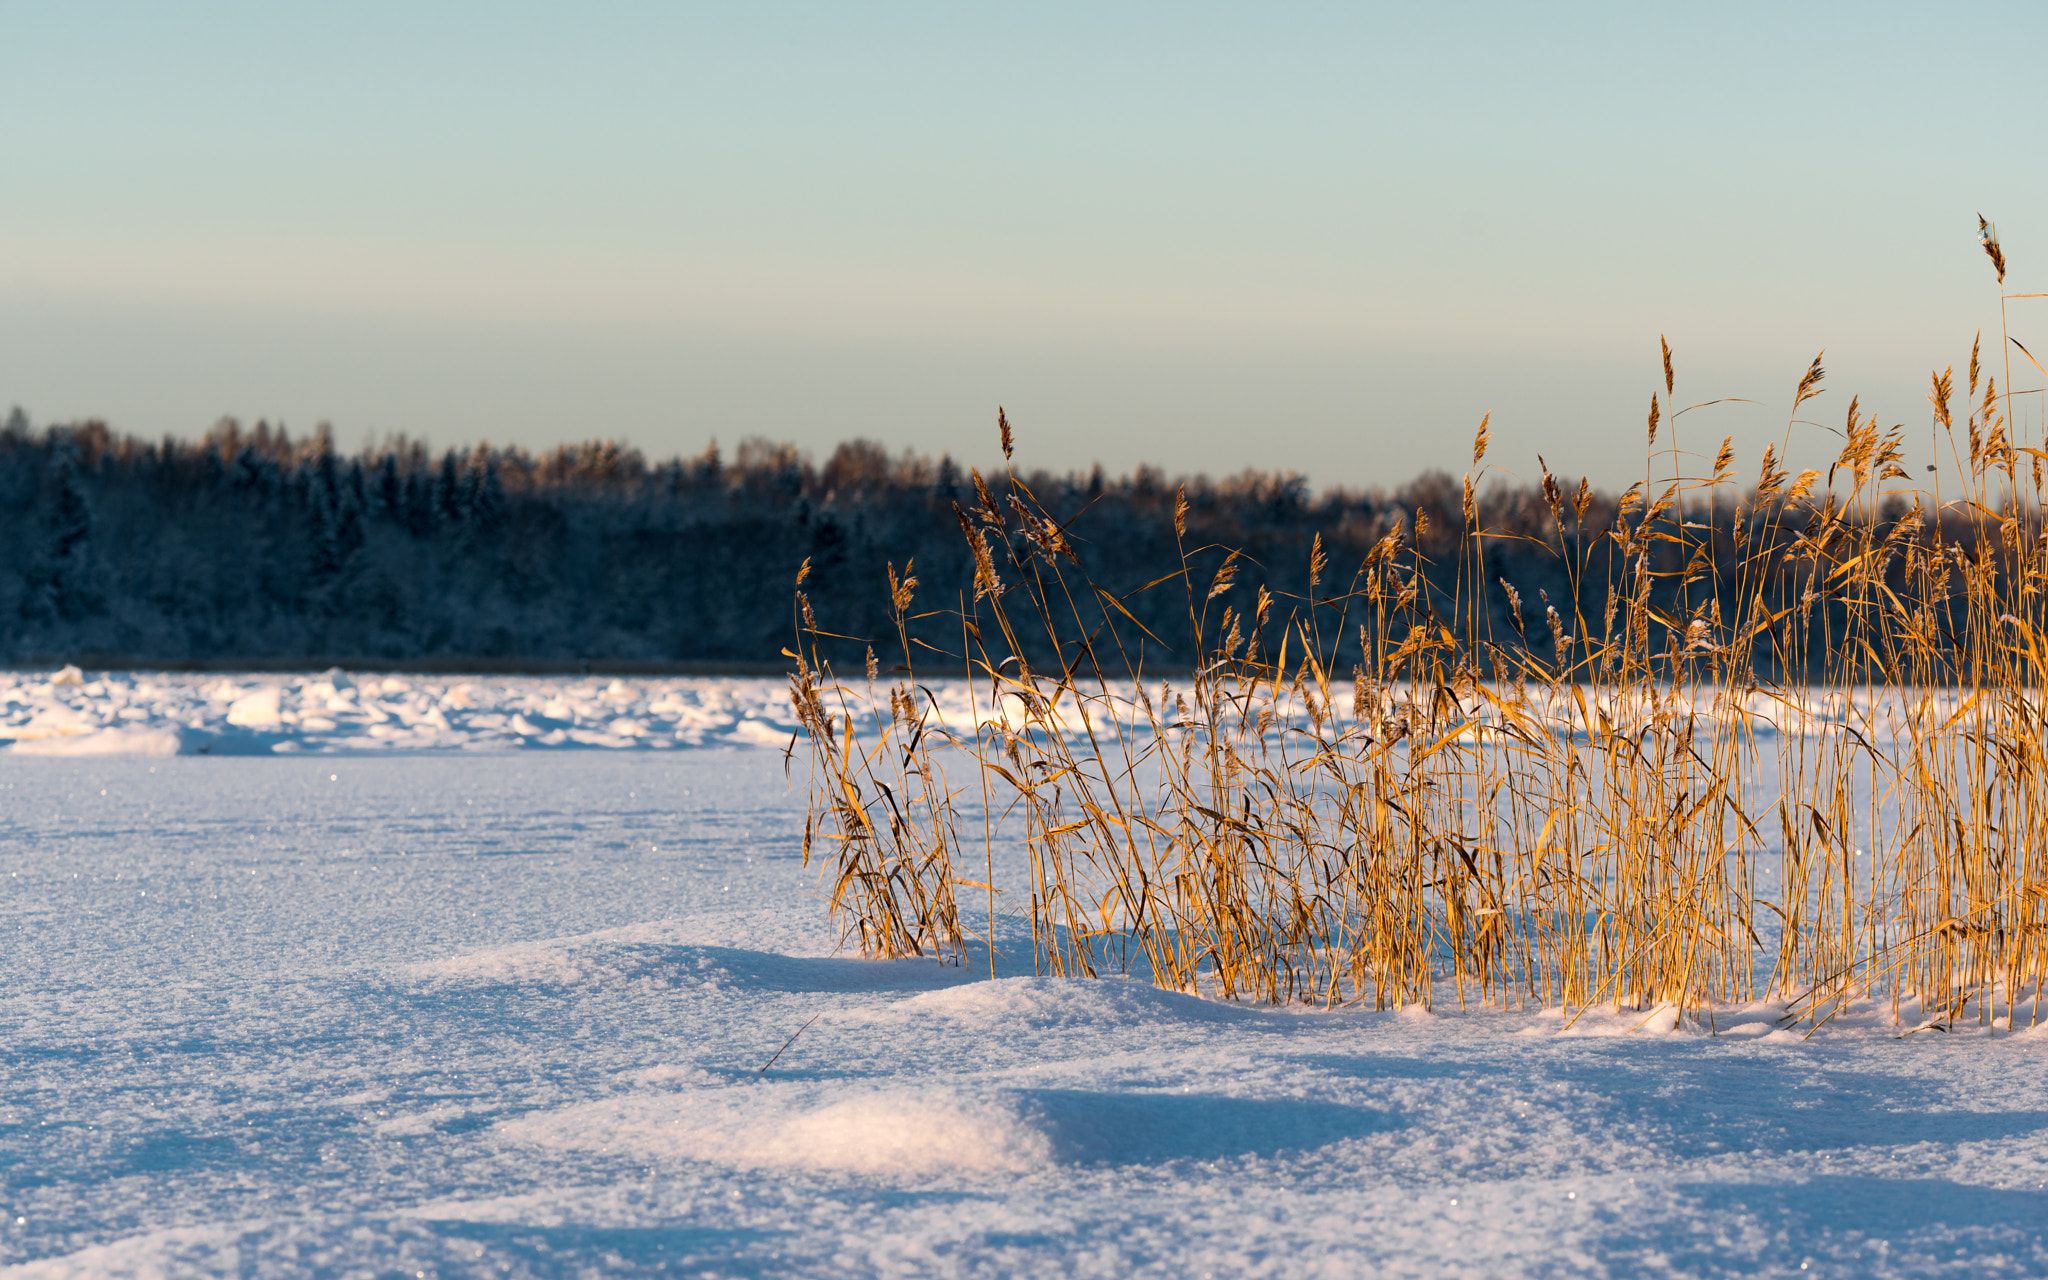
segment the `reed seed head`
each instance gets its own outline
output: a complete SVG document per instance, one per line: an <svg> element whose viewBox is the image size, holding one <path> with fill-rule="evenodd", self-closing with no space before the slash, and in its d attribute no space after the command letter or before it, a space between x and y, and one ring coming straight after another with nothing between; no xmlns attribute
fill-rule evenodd
<svg viewBox="0 0 2048 1280"><path fill-rule="evenodd" d="M892 612L900 617L909 607L913 599L913 592L919 581L912 573L914 566L914 560L908 560L905 565L900 582L892 562L887 566L890 591Z"/></svg>
<svg viewBox="0 0 2048 1280"><path fill-rule="evenodd" d="M1949 402L1952 395L1952 365L1942 372L1931 376L1932 386L1928 399L1933 408L1935 420L1945 430L1952 430L1953 423Z"/></svg>
<svg viewBox="0 0 2048 1280"><path fill-rule="evenodd" d="M2006 269L2005 259L1995 231L1995 225L1990 223L1979 213L1980 242L1995 268L1997 282L2002 285Z"/></svg>
<svg viewBox="0 0 2048 1280"><path fill-rule="evenodd" d="M1237 570L1236 565L1240 552L1232 549L1214 577L1204 601L1211 601L1228 592L1233 584Z"/></svg>
<svg viewBox="0 0 2048 1280"><path fill-rule="evenodd" d="M1794 413L1807 400L1821 393L1820 384L1826 377L1822 362L1825 352L1823 351L1816 356L1798 384L1795 396Z"/></svg>
<svg viewBox="0 0 2048 1280"><path fill-rule="evenodd" d="M979 507L977 514L989 527L1000 530L1004 528L1005 524L1001 511L977 469L970 467L970 475L977 492Z"/></svg>

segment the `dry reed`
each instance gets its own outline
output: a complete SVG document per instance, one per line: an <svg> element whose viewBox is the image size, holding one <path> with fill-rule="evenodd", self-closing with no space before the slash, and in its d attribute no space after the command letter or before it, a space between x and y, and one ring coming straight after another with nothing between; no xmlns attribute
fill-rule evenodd
<svg viewBox="0 0 2048 1280"><path fill-rule="evenodd" d="M810 743L812 812L804 844L831 843L832 906L868 955L964 954L957 891L980 890L995 920L994 816L1021 827L1027 868L1016 905L1029 916L1040 971L1071 976L1142 967L1162 986L1228 998L1388 1007L1442 1001L1669 1008L1674 1018L1769 996L1816 1030L1855 997L1887 997L1895 1017L1936 1028L2038 1004L2048 910L2048 754L2041 697L2048 666L2042 450L2015 443L2010 394L1985 375L1973 348L1959 433L1952 372L1935 375L1930 396L1938 442L1950 446L1966 492L1952 499L1903 487L1904 433L1850 407L1829 469L1787 474L1791 429L1743 492L1725 440L1704 475L1685 475L1676 404L1672 350L1661 338L1663 387L1648 411L1648 453L1664 474L1624 493L1611 526L1587 527L1591 495L1543 473L1549 551L1567 565L1575 590L1533 629L1511 583L1510 635L1490 622L1487 542L1475 499L1490 435L1482 422L1466 478L1454 589L1432 588L1420 524L1396 525L1340 584L1316 540L1305 594L1228 604L1240 554L1186 545L1185 503L1174 516L1181 560L1143 590L1181 594L1200 661L1166 680L1143 670L1137 617L1086 572L1062 522L1011 471L957 514L976 566L973 595L953 608L970 677L972 723L947 724L916 674L911 566L888 571L901 662L843 680L820 655L821 629L799 587L793 699ZM981 802L978 858L960 840L962 794ZM1795 387L1792 420L1822 391L1818 356ZM1356 634L1364 661L1338 670L1338 643ZM1983 238L2003 289L2005 255L1988 223ZM971 779L972 792L949 790L947 765ZM1026 652L1072 655L1039 671Z"/></svg>

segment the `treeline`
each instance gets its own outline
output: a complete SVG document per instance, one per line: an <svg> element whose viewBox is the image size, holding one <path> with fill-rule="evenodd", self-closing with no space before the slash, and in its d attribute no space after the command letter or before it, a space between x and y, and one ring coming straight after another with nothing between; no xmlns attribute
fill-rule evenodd
<svg viewBox="0 0 2048 1280"><path fill-rule="evenodd" d="M851 661L872 641L894 662L886 567L915 561L918 652L938 667L960 650L957 605L974 592L975 565L956 510L981 504L973 478L950 459L892 454L863 440L840 445L821 466L791 446L757 442L656 462L613 442L587 442L540 452L485 446L437 453L404 438L343 455L324 430L296 439L281 428L224 421L198 440L141 441L94 421L35 429L18 409L0 429L0 657L18 662L116 655L141 664L217 661L775 662L796 631L792 592L798 565L811 562L806 589L820 628L846 637L836 648ZM1616 521L1617 499L1563 482L1558 510L1539 486L1493 485L1474 496L1486 557L1482 572L1469 565L1462 480L1435 473L1386 490L1313 490L1301 475L1248 472L1227 479L1171 478L1153 467L1111 477L1098 468L1086 473L1015 472L985 477L997 504L1015 481L1066 521L1065 538L1096 583L1118 595L1140 628L1118 623L1154 667L1190 662L1189 589L1199 603L1227 548L1241 550L1234 586L1212 606L1248 609L1263 584L1287 601L1307 593L1311 546L1319 534L1330 563L1318 596L1343 595L1345 578L1392 531L1446 610L1478 608L1504 642L1547 645L1546 606L1599 619L1609 566L1596 538ZM1700 510L1707 556L1732 570L1731 512ZM1654 593L1670 596L1690 554L1675 547L1659 552ZM1179 567L1180 546L1196 549L1194 578L1140 589ZM1453 601L1461 575L1488 585L1480 600ZM1569 566L1590 545L1590 574L1576 583ZM1185 536L1175 536L1175 508L1185 493ZM1026 534L1011 526L1022 561Z"/></svg>

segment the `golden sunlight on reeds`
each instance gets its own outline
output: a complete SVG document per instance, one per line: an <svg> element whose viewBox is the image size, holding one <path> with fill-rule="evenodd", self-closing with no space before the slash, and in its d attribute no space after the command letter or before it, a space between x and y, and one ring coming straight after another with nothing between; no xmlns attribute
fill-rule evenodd
<svg viewBox="0 0 2048 1280"><path fill-rule="evenodd" d="M963 954L963 899L1029 916L1040 969L1057 975L1145 972L1163 986L1233 999L1386 1007L1454 1001L1565 1008L1622 1005L1710 1026L1715 1008L1769 998L1814 1030L1856 998L1886 1001L1905 1029L2037 1016L2048 918L2048 754L2042 720L2048 649L2042 449L2016 441L2008 361L1971 356L1960 398L1952 370L1931 379L1936 445L1952 451L1963 494L1918 489L1902 464L1905 434L1848 405L1839 452L1821 468L1790 472L1791 427L1753 473L1737 473L1731 445L1686 451L1671 348L1663 344L1662 386L1647 414L1649 477L1592 528L1593 495L1542 472L1547 551L1570 568L1571 599L1527 601L1488 570L1495 538L1478 518L1490 431L1481 423L1466 478L1453 591L1432 587L1416 522L1397 525L1340 577L1317 539L1304 594L1228 604L1239 553L1188 545L1143 591L1182 596L1200 660L1164 674L1143 669L1143 627L1122 598L1090 578L1064 524L1012 473L984 483L958 520L975 562L973 595L939 605L962 646L950 659L912 636L917 583L910 566L888 570L899 660L836 673L818 648L832 634L798 589L796 707L809 736L811 815L805 850L829 861L832 906L868 955ZM971 714L945 714L915 668L966 661ZM1796 384L1789 419L1803 421L1826 376L1818 357ZM997 884L999 849L1022 836L1022 882ZM1983 238L2002 285L2006 259L1988 223ZM1035 669L1027 652L1063 654L1057 668ZM1488 600L1509 600L1505 629Z"/></svg>

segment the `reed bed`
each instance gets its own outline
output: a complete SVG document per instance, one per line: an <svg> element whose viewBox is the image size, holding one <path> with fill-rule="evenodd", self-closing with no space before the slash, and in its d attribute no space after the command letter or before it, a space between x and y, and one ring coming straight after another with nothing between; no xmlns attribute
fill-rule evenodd
<svg viewBox="0 0 2048 1280"><path fill-rule="evenodd" d="M1165 987L1239 1000L1395 1007L1451 1001L1566 1008L1622 1006L1711 1020L1715 1007L1770 998L1816 1030L1854 999L1881 999L1908 1029L2036 1016L2048 923L2048 750L2042 721L2048 631L2042 449L2015 440L2009 357L1934 374L1929 398L1939 446L1950 449L1965 492L1922 491L1904 469L1905 434L1850 406L1827 468L1789 472L1792 431L1744 473L1726 440L1703 468L1680 443L1673 355L1667 345L1647 418L1647 475L1593 528L1591 491L1541 475L1551 523L1541 545L1570 571L1570 599L1526 601L1492 573L1475 489L1487 479L1488 425L1475 437L1449 591L1432 585L1417 511L1339 576L1316 540L1304 594L1233 593L1238 552L1183 544L1149 586L1183 598L1198 657L1167 673L1145 670L1145 629L1122 597L1091 578L1066 523L1011 472L983 480L957 518L976 565L974 588L938 611L917 611L914 566L888 567L895 661L835 672L799 573L792 696L809 743L811 813L804 848L829 862L832 906L864 954L965 956L961 896L1029 915L1039 971L1081 977L1137 969ZM968 667L971 715L947 717L917 672L924 659ZM1795 385L1789 423L1805 421L1825 375L1818 357ZM997 884L995 844L1022 836L1023 882ZM911 626L943 616L960 648L942 655ZM2004 308L2006 294L2003 247L1983 225ZM1026 653L1062 655L1041 670Z"/></svg>

